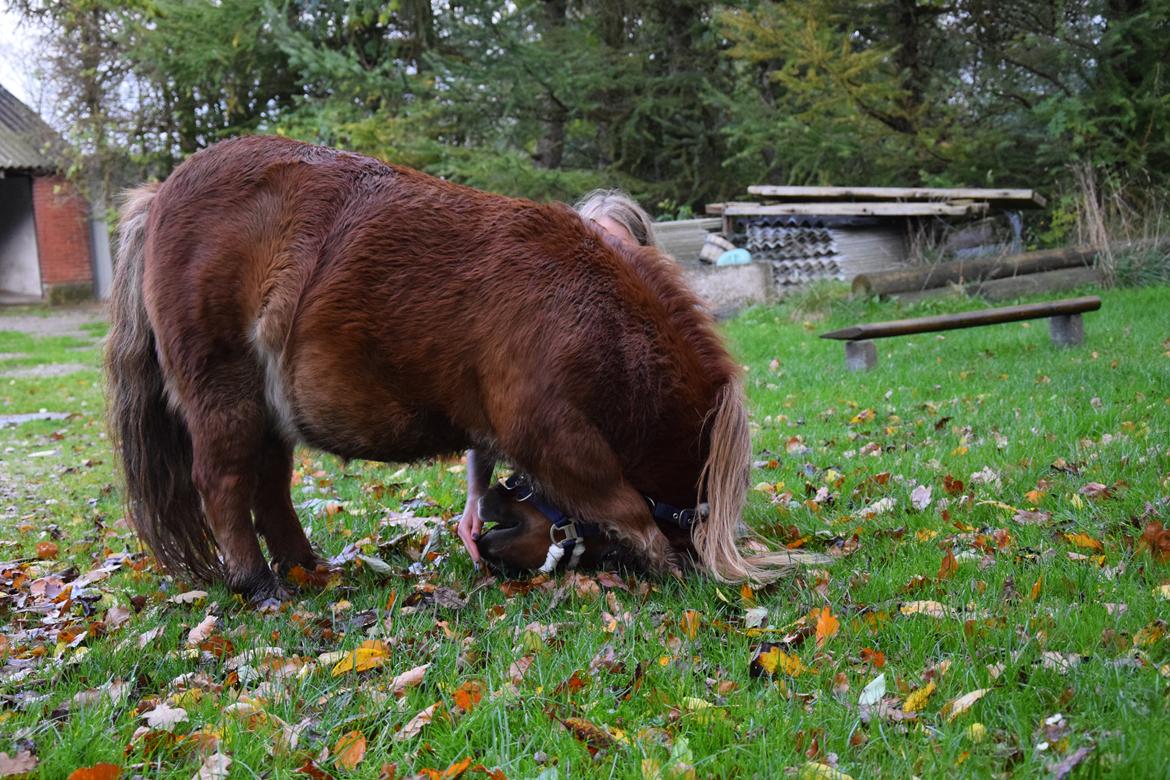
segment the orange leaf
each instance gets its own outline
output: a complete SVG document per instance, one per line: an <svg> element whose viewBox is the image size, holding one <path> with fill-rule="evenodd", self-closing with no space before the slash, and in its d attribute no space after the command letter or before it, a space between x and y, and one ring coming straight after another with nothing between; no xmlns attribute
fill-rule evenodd
<svg viewBox="0 0 1170 780"><path fill-rule="evenodd" d="M36 549L36 555L38 559L45 560L56 559L58 554L58 546L55 542L37 542Z"/></svg>
<svg viewBox="0 0 1170 780"><path fill-rule="evenodd" d="M952 577L957 572L958 564L952 549L948 549L942 561L937 577L938 581Z"/></svg>
<svg viewBox="0 0 1170 780"><path fill-rule="evenodd" d="M862 661L871 664L875 669L880 669L885 666L886 660L883 652L870 648L863 648L861 652L861 657Z"/></svg>
<svg viewBox="0 0 1170 780"><path fill-rule="evenodd" d="M477 680L467 680L460 685L453 693L455 705L465 713L469 712L481 701L483 687L481 682Z"/></svg>
<svg viewBox="0 0 1170 780"><path fill-rule="evenodd" d="M1029 596L1030 600L1035 601L1040 597L1043 585L1043 576L1040 575L1032 587Z"/></svg>
<svg viewBox="0 0 1170 780"><path fill-rule="evenodd" d="M831 614L829 607L824 607L820 611L814 610L810 617L816 616L816 643L818 648L822 647L827 639L837 634L839 630L839 620Z"/></svg>
<svg viewBox="0 0 1170 780"><path fill-rule="evenodd" d="M1079 547L1090 549L1096 551L1103 551L1103 544L1087 534L1080 532L1076 533L1064 533L1063 535L1066 540Z"/></svg>
<svg viewBox="0 0 1170 780"><path fill-rule="evenodd" d="M697 610L685 610L679 623L685 636L689 639L694 640L697 636L701 615Z"/></svg>
<svg viewBox="0 0 1170 780"><path fill-rule="evenodd" d="M367 747L366 737L360 731L354 730L342 735L336 744L333 751L336 755L335 763L346 769L353 769L363 760Z"/></svg>
<svg viewBox="0 0 1170 780"><path fill-rule="evenodd" d="M121 768L114 764L106 763L99 763L89 767L79 768L72 771L68 776L68 780L115 780L121 775Z"/></svg>
<svg viewBox="0 0 1170 780"><path fill-rule="evenodd" d="M468 757L462 760L452 763L440 776L441 780L453 780L461 775L470 767L472 759Z"/></svg>

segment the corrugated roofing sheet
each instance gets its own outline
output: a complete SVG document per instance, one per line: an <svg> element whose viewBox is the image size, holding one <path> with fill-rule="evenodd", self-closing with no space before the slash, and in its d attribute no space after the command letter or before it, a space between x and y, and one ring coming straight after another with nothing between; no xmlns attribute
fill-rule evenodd
<svg viewBox="0 0 1170 780"><path fill-rule="evenodd" d="M52 155L52 148L60 143L60 137L31 109L0 85L0 170L29 170L48 171L58 167Z"/></svg>

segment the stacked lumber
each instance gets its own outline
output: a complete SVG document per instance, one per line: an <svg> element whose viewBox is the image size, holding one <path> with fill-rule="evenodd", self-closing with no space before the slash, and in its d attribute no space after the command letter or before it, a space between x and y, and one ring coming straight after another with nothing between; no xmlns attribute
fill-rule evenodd
<svg viewBox="0 0 1170 780"><path fill-rule="evenodd" d="M1038 251L1000 257L964 259L920 267L857 275L852 282L853 296L895 297L906 302L958 293L982 297L990 301L1000 301L1040 292L1058 292L1102 283L1102 275L1093 265L1097 251L1088 247L1076 247L1068 249Z"/></svg>

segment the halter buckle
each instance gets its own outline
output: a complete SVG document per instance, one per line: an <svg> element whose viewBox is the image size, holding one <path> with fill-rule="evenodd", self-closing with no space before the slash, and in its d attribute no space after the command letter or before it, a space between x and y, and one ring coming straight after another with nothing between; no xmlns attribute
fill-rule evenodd
<svg viewBox="0 0 1170 780"><path fill-rule="evenodd" d="M551 525L549 531L550 540L552 544L563 547L569 543L582 538L578 532L575 521L570 521L569 523L559 526L555 525ZM557 538L557 531L563 532L563 538L559 540Z"/></svg>

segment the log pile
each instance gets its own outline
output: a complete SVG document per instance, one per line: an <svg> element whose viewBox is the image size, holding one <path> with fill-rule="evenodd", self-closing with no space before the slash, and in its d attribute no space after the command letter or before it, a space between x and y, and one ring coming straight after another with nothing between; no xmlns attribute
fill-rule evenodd
<svg viewBox="0 0 1170 780"><path fill-rule="evenodd" d="M1097 251L1088 247L1075 247L1067 249L1037 251L1002 257L963 259L926 266L859 275L851 282L854 297L878 296L891 297L907 302L962 293L992 301L1000 301L1040 292L1058 292L1102 283L1102 273L1093 266Z"/></svg>

